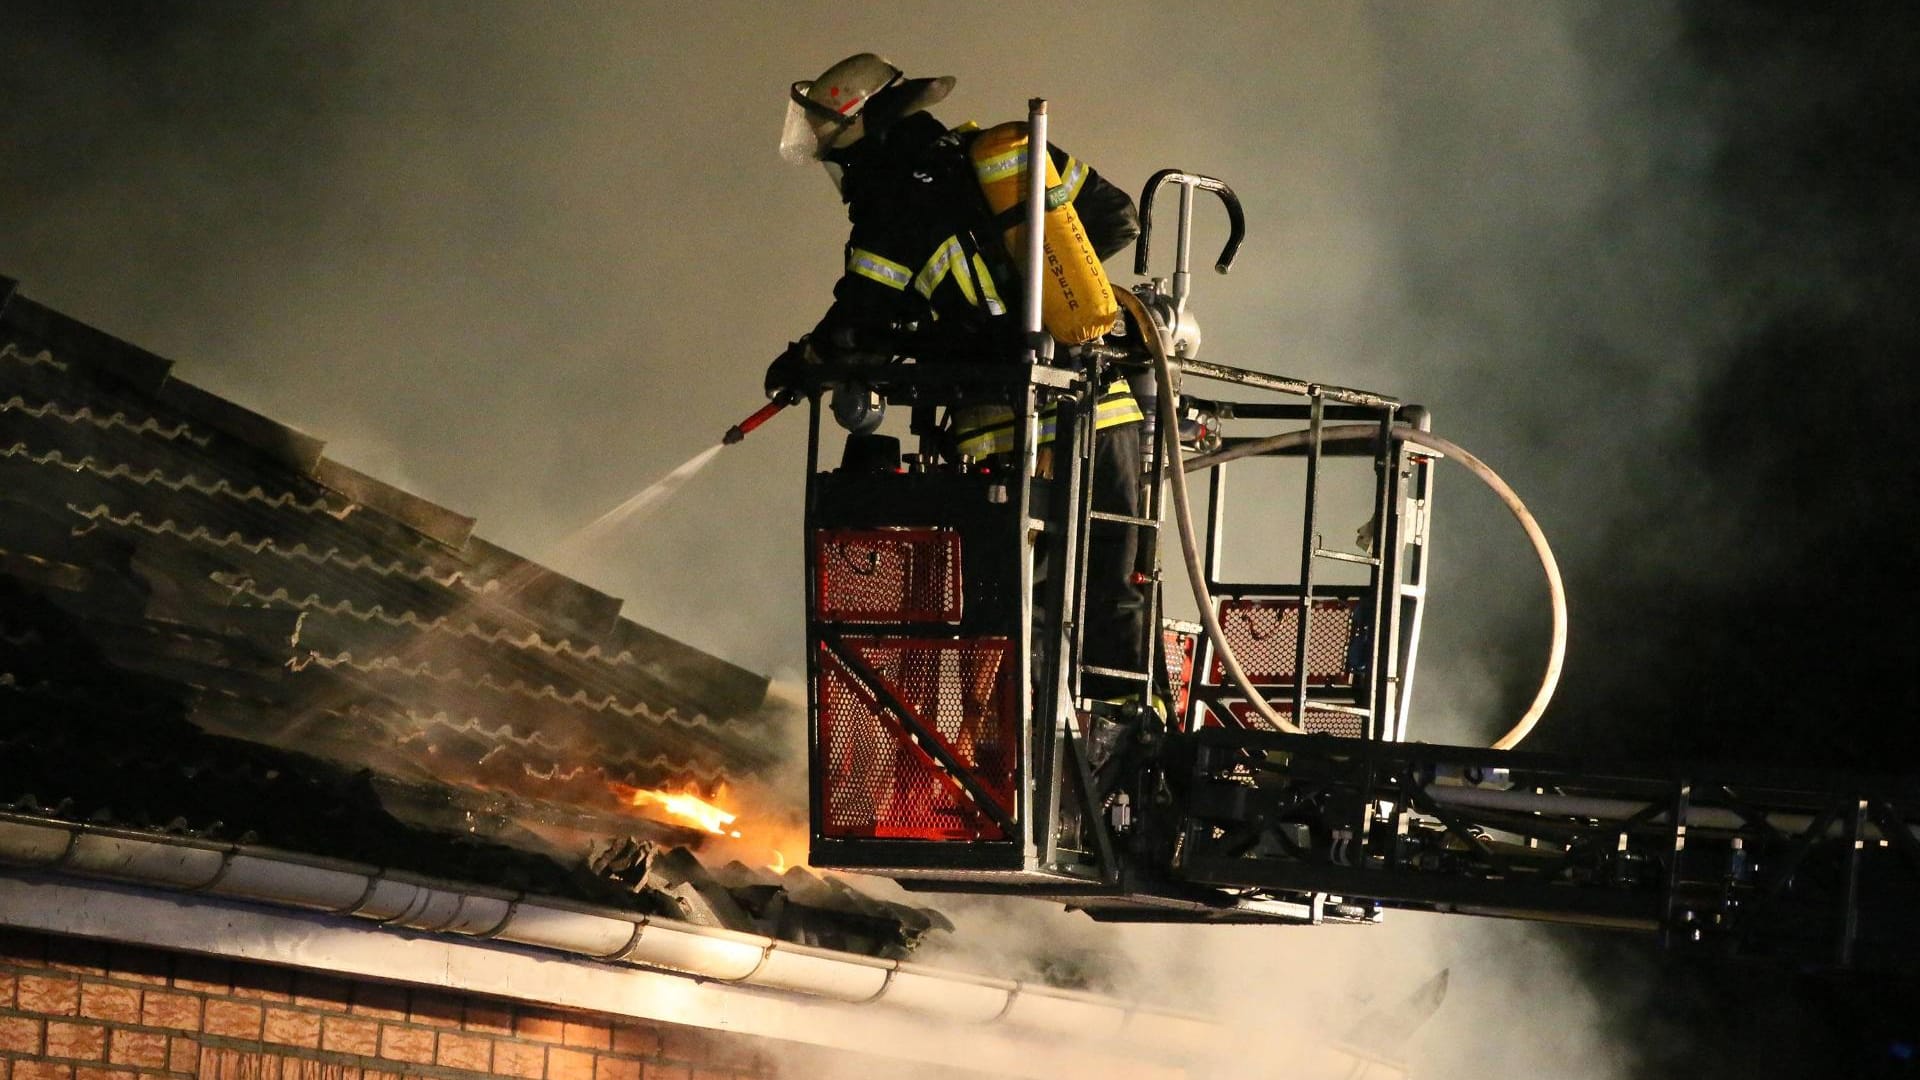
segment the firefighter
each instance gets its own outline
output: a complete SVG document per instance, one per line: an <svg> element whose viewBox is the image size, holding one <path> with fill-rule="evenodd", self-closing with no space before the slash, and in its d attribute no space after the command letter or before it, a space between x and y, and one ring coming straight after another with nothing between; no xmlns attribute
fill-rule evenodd
<svg viewBox="0 0 1920 1080"><path fill-rule="evenodd" d="M859 53L832 65L818 79L793 83L780 149L790 161L823 163L847 207L851 230L833 304L809 336L770 366L765 384L769 397L793 387L810 361L883 359L885 347L872 344L912 327L921 343L937 343L944 353L992 357L1016 355L1021 345L1021 285L985 201L968 150L979 133L971 124L950 130L925 111L949 95L954 78L907 78L900 68L871 53ZM1144 599L1135 583L1138 531L1113 522L1095 522L1090 542L1088 616L1082 655L1089 664L1138 671L1144 668ZM1096 408L1095 508L1110 513L1139 516L1142 413L1120 377L1101 393ZM1140 228L1132 198L1077 159L1050 145L1050 155L1095 251L1103 261L1132 243ZM988 463L1013 451L1014 421L1009 407L988 405L959 408L949 418L953 451ZM1139 689L1136 684L1089 676L1081 685L1093 697L1115 697Z"/></svg>

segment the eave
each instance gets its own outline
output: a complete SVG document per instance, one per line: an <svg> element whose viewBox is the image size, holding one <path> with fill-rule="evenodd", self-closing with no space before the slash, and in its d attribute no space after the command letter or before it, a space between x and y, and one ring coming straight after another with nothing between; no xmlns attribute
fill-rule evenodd
<svg viewBox="0 0 1920 1080"><path fill-rule="evenodd" d="M651 1020L1023 1077L1175 1077L1228 1042L1212 1021L1108 997L823 949L675 920L426 878L369 866L18 815L0 815L0 863L15 868L0 876L0 923L27 930L154 947Z"/></svg>

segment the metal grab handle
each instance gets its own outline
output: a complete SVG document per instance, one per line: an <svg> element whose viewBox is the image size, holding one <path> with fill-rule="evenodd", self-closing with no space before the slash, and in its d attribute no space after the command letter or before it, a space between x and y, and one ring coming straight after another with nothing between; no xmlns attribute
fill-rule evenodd
<svg viewBox="0 0 1920 1080"><path fill-rule="evenodd" d="M1245 220L1238 198L1227 184L1213 177L1188 173L1175 169L1166 169L1154 174L1145 185L1139 202L1140 232L1137 240L1135 274L1145 276L1149 273L1150 241L1152 226L1152 205L1158 189L1168 182L1212 192L1220 198L1229 216L1230 234L1216 262L1216 271L1222 274L1228 273L1245 235ZM1181 246L1179 272L1187 273L1185 243ZM1191 203L1183 199L1183 210Z"/></svg>

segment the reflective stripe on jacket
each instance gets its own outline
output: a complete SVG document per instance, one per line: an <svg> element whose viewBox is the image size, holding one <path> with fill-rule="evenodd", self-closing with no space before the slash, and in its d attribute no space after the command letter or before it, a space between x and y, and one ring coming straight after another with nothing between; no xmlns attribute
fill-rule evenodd
<svg viewBox="0 0 1920 1080"><path fill-rule="evenodd" d="M958 452L978 460L994 454L1012 453L1015 449L1015 415L1009 406L997 404L964 406L954 410L954 431ZM1142 421L1144 416L1132 395L1124 377L1117 377L1108 383L1096 403L1094 414L1096 431ZM1057 423L1055 408L1049 407L1041 411L1039 419L1039 444L1046 445L1054 441Z"/></svg>
<svg viewBox="0 0 1920 1080"><path fill-rule="evenodd" d="M978 338L983 344L1011 340L1023 287L979 187L968 149L977 132L967 127L950 131L924 112L898 120L882 137L872 135L835 154L845 168L843 193L851 222L843 274L834 291L835 302L813 331L814 346L828 352L864 335L913 324L956 343ZM1053 146L1062 194L1074 204L1090 239L1103 259L1126 246L1139 232L1132 199L1084 163Z"/></svg>

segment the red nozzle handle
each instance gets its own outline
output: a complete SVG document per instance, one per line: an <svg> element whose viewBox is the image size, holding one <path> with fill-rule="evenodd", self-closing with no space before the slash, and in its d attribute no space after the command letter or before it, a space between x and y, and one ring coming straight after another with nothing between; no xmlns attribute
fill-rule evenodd
<svg viewBox="0 0 1920 1080"><path fill-rule="evenodd" d="M742 421L727 430L722 441L724 445L732 445L741 441L749 434L785 408L799 400L798 395L788 390L781 392L773 399Z"/></svg>

